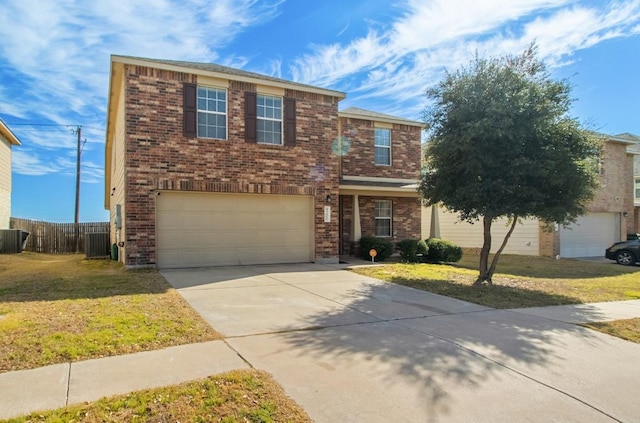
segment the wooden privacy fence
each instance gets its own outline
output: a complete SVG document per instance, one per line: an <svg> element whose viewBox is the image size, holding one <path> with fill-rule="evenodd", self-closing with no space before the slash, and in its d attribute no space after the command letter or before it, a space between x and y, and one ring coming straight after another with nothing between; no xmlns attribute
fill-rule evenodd
<svg viewBox="0 0 640 423"><path fill-rule="evenodd" d="M110 229L110 222L96 222L73 224L75 223L52 223L11 217L10 222L10 228L30 232L22 251L26 251L51 254L69 254L78 252L85 253L86 233L109 233Z"/></svg>

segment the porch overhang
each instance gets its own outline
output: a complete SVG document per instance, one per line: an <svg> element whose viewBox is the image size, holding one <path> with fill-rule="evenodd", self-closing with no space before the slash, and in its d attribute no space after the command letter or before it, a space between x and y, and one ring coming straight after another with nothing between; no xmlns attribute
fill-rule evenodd
<svg viewBox="0 0 640 423"><path fill-rule="evenodd" d="M339 191L340 195L384 196L405 197L418 197L418 180L388 178L366 177L344 176L339 183Z"/></svg>

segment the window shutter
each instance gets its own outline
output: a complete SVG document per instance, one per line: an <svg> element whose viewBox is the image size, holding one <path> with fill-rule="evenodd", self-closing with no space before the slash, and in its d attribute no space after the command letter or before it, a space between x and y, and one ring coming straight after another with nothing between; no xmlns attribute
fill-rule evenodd
<svg viewBox="0 0 640 423"><path fill-rule="evenodd" d="M183 83L183 132L185 137L190 138L195 138L197 135L197 88L196 84L188 83Z"/></svg>
<svg viewBox="0 0 640 423"><path fill-rule="evenodd" d="M284 122L284 135L285 139L284 144L287 146L296 146L296 100L293 98L284 98L284 113L285 117Z"/></svg>
<svg viewBox="0 0 640 423"><path fill-rule="evenodd" d="M245 92L245 142L257 143L257 94L254 92Z"/></svg>

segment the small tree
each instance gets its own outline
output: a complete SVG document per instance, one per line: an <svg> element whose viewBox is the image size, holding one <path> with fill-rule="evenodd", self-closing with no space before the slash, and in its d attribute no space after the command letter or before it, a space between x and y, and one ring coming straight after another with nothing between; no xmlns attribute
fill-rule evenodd
<svg viewBox="0 0 640 423"><path fill-rule="evenodd" d="M427 96L434 104L424 112L430 137L425 153L425 160L419 189L425 205L441 203L450 210L459 213L459 219L472 223L482 219L484 240L480 255L479 274L475 284L491 283L498 260L519 219L534 217L546 222L569 223L584 212L586 203L592 198L597 185L593 162L597 147L592 139L568 113L571 104L569 83L552 80L543 63L536 58L536 45L532 45L521 55L487 59L475 58L469 65L452 73L447 72L442 82L427 91ZM510 228L490 265L491 225L499 216L510 219Z"/></svg>

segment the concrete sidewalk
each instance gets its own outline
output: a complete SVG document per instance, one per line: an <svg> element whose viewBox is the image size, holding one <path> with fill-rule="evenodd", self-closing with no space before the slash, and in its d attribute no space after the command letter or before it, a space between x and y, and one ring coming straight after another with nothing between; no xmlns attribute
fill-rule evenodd
<svg viewBox="0 0 640 423"><path fill-rule="evenodd" d="M213 341L205 343L195 344L172 347L160 350L54 365L28 370L0 373L0 420L28 414L35 411L61 408L66 406L139 390L177 384L237 369L249 368L248 364L240 357L223 341Z"/></svg>
<svg viewBox="0 0 640 423"><path fill-rule="evenodd" d="M606 303L509 310L497 310L384 282L328 266L306 264L165 271L164 275L214 328L228 337L224 340L0 374L0 419L12 417L139 390L184 382L236 369L253 367L268 371L316 422L407 421L451 422L486 421L638 421L640 414L635 396L640 389L640 346L577 326L573 323L640 317L640 300Z"/></svg>

